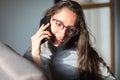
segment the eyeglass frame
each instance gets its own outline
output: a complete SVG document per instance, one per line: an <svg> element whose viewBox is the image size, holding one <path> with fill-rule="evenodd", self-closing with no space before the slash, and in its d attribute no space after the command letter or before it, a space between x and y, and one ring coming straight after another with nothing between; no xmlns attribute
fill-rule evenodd
<svg viewBox="0 0 120 80"><path fill-rule="evenodd" d="M63 28L60 29L63 30L65 28L70 29L69 26L65 26L63 22L59 20L52 18L52 21L56 21L60 23L63 27ZM72 36L74 36L78 34L79 33L79 29L76 29L74 30L75 34L74 32Z"/></svg>

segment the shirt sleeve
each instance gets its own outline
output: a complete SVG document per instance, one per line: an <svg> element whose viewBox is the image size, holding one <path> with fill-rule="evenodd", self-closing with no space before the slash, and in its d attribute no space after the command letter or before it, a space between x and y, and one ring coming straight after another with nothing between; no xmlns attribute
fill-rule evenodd
<svg viewBox="0 0 120 80"><path fill-rule="evenodd" d="M44 65L48 65L48 64L50 61L50 55L42 53L41 56L42 62ZM28 60L33 61L32 56L31 49L28 49L25 53L23 57L27 58Z"/></svg>
<svg viewBox="0 0 120 80"><path fill-rule="evenodd" d="M28 49L23 56L24 57L31 61L33 61L31 51L31 49Z"/></svg>

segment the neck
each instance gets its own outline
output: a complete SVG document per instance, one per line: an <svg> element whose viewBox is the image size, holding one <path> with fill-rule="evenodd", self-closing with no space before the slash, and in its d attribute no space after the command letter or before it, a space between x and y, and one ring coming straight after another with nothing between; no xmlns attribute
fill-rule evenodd
<svg viewBox="0 0 120 80"><path fill-rule="evenodd" d="M59 46L57 46L57 47L53 45L50 43L48 43L48 46L52 53L56 53L61 51L65 49L65 45Z"/></svg>

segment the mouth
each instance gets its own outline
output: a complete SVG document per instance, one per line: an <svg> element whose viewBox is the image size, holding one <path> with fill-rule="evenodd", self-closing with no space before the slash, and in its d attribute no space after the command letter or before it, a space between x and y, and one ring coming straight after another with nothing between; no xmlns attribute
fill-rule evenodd
<svg viewBox="0 0 120 80"><path fill-rule="evenodd" d="M56 42L62 43L65 42L65 39L56 39Z"/></svg>

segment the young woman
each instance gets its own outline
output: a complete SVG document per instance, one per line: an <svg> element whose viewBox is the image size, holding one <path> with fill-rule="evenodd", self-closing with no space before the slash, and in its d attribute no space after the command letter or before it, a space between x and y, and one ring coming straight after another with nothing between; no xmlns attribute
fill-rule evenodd
<svg viewBox="0 0 120 80"><path fill-rule="evenodd" d="M54 5L54 6L47 10L46 14L45 12L45 18L46 16L50 18L50 22L47 24L43 24L39 29L31 38L32 45L31 50L26 53L25 55L28 56L28 54L31 55L31 58L34 62L48 71L49 71L52 78L52 80L106 80L111 78L111 80L115 80L114 79L112 76L112 74L109 68L103 60L94 49L90 43L89 34L87 27L85 22L84 15L83 11L81 7L77 2L69 0L64 0ZM47 39L47 41L43 43L44 38L45 39ZM49 28L49 30L45 30L48 28Z"/></svg>

